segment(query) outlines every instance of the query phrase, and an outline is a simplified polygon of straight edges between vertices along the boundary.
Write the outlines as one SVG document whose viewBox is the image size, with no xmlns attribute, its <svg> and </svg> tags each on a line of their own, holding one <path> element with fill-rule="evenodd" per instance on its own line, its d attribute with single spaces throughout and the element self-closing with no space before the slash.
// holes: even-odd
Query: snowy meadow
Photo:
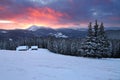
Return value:
<svg viewBox="0 0 120 80">
<path fill-rule="evenodd" d="M 106 58 L 98 59 L 88 58 L 78 57 L 68 56 L 57 54 L 50 52 L 46 49 L 40 49 L 36 51 L 14 51 L 0 50 L 0 80 L 120 80 L 120 59 L 112 59 Z"/>
</svg>

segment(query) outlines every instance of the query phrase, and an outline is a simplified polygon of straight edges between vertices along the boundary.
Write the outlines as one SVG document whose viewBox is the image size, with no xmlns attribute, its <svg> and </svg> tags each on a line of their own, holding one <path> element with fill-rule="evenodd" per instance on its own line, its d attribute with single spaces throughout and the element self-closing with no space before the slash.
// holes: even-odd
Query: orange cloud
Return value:
<svg viewBox="0 0 120 80">
<path fill-rule="evenodd" d="M 41 19 L 45 19 L 54 20 L 58 20 L 58 17 L 62 17 L 66 15 L 62 13 L 61 13 L 49 8 L 45 7 L 46 8 L 37 8 L 39 9 L 30 8 L 27 10 L 31 13 L 29 15 L 33 17 L 37 17 Z"/>
<path fill-rule="evenodd" d="M 60 27 L 60 21 L 63 17 L 70 18 L 66 13 L 59 12 L 47 7 L 43 7 L 45 8 L 28 8 L 24 11 L 27 11 L 22 14 L 10 15 L 13 17 L 7 19 L 12 22 L 13 20 L 14 24 L 10 24 L 10 26 L 5 24 L 3 25 L 4 24 L 0 24 L 1 26 L 6 26 L 7 29 L 22 28 L 26 28 L 32 25 L 45 26 L 49 27 L 49 26 L 53 28 L 57 28 Z M 4 28 L 6 27 L 2 27 Z"/>
<path fill-rule="evenodd" d="M 58 21 L 60 21 L 62 17 L 69 17 L 67 14 L 56 11 L 50 8 L 45 7 L 43 8 L 38 8 L 36 9 L 32 8 L 28 8 L 28 16 L 30 21 L 33 21 L 33 19 L 35 24 L 40 24 L 40 23 L 45 25 L 45 24 L 49 25 L 47 24 L 51 25 L 54 24 L 54 25 L 58 23 L 60 22 Z"/>
</svg>

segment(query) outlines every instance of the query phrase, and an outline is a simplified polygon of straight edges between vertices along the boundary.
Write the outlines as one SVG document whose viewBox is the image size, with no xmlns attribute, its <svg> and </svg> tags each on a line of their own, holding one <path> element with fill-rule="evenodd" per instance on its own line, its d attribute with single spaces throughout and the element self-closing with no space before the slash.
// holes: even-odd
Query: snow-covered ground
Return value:
<svg viewBox="0 0 120 80">
<path fill-rule="evenodd" d="M 120 80 L 120 59 L 93 59 L 78 57 L 66 56 L 62 55 L 54 54 L 45 49 L 40 49 L 37 51 L 11 51 L 1 50 L 0 53 L 0 80 Z"/>
</svg>

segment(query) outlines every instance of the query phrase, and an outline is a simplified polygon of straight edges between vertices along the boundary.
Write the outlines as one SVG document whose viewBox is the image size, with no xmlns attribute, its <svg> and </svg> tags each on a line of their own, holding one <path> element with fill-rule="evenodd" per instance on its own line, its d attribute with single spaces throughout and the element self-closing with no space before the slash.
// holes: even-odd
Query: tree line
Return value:
<svg viewBox="0 0 120 80">
<path fill-rule="evenodd" d="M 36 45 L 40 48 L 45 48 L 53 52 L 60 54 L 68 55 L 77 56 L 87 56 L 86 54 L 81 52 L 81 48 L 83 48 L 83 43 L 85 40 L 86 39 L 76 38 L 77 39 L 73 38 L 61 38 L 49 37 L 45 38 L 39 37 L 35 37 L 33 38 L 26 38 L 19 40 L 16 41 L 12 40 L 14 41 L 4 40 L 0 40 L 0 49 L 11 50 L 16 50 L 16 47 L 26 45 L 30 47 L 31 46 Z M 120 40 L 114 39 L 112 39 L 108 41 L 112 42 L 111 43 L 111 56 L 105 56 L 108 57 L 120 57 Z M 104 55 L 103 57 L 105 57 Z"/>
</svg>

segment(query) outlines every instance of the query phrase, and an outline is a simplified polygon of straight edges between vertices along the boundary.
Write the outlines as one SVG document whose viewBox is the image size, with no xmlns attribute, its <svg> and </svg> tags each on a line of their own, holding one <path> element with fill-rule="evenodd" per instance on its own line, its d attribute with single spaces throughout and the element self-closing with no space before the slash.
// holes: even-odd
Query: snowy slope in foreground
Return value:
<svg viewBox="0 0 120 80">
<path fill-rule="evenodd" d="M 54 54 L 45 49 L 41 49 L 38 51 L 20 51 L 22 52 L 14 51 L 7 51 L 1 50 L 0 53 L 0 80 L 120 80 L 120 59 L 92 59 L 77 57 L 66 56 L 62 55 Z"/>
</svg>

